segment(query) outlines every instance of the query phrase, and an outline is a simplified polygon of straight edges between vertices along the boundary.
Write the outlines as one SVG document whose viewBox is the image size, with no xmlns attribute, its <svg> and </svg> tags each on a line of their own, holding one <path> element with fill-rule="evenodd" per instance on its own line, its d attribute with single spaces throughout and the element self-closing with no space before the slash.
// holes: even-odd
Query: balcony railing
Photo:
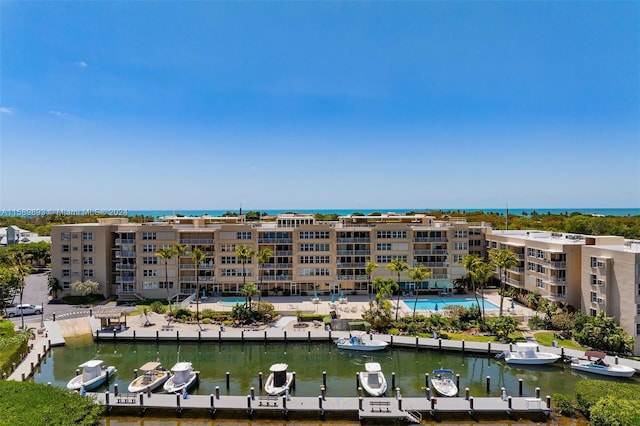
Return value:
<svg viewBox="0 0 640 426">
<path fill-rule="evenodd" d="M 524 268 L 522 267 L 512 267 L 508 269 L 511 272 L 519 273 L 523 273 L 524 272 Z"/>
<path fill-rule="evenodd" d="M 416 265 L 420 265 L 431 268 L 438 268 L 449 267 L 449 263 L 447 262 L 416 262 L 415 261 Z"/>
<path fill-rule="evenodd" d="M 337 239 L 338 244 L 339 243 L 369 243 L 371 242 L 371 238 L 361 237 L 342 237 Z"/>
<path fill-rule="evenodd" d="M 414 250 L 413 253 L 415 255 L 446 255 L 448 254 L 448 250 L 440 249 L 432 249 L 434 250 L 426 249 L 420 249 L 418 250 Z"/>
<path fill-rule="evenodd" d="M 566 269 L 566 262 L 558 261 L 552 261 L 544 259 L 543 262 L 546 265 L 552 268 L 557 269 Z"/>
<path fill-rule="evenodd" d="M 188 239 L 181 239 L 180 242 L 181 244 L 196 245 L 210 245 L 215 244 L 215 239 L 201 239 L 195 238 L 197 239 L 190 238 L 186 238 Z"/>
<path fill-rule="evenodd" d="M 275 256 L 291 256 L 293 255 L 293 251 L 275 251 Z"/>
<path fill-rule="evenodd" d="M 524 287 L 524 283 L 518 280 L 516 280 L 511 278 L 507 278 L 506 281 L 507 284 L 514 286 L 520 287 Z"/>
<path fill-rule="evenodd" d="M 339 255 L 370 255 L 372 251 L 368 250 L 338 250 L 337 253 Z"/>
<path fill-rule="evenodd" d="M 557 285 L 562 285 L 566 284 L 566 278 L 551 277 L 549 280 L 550 283 Z"/>
<path fill-rule="evenodd" d="M 258 238 L 258 243 L 261 244 L 290 244 L 293 242 L 292 238 Z"/>
<path fill-rule="evenodd" d="M 130 283 L 135 282 L 135 277 L 131 276 L 119 276 L 117 277 L 116 278 L 116 283 Z"/>
<path fill-rule="evenodd" d="M 134 270 L 136 269 L 136 265 L 134 264 L 124 264 L 118 263 L 120 264 L 116 264 L 116 271 L 121 271 Z"/>
<path fill-rule="evenodd" d="M 196 270 L 196 265 L 192 264 L 181 264 L 180 267 L 181 270 Z M 215 269 L 216 265 L 212 265 L 207 264 L 203 265 L 199 265 L 198 270 L 211 270 Z"/>
<path fill-rule="evenodd" d="M 367 281 L 368 279 L 366 275 L 338 275 L 337 278 L 341 281 L 348 281 L 346 280 L 355 281 Z"/>
<path fill-rule="evenodd" d="M 337 262 L 336 265 L 337 267 L 346 268 L 362 268 L 366 267 L 366 263 L 364 262 L 349 263 L 341 262 Z"/>
<path fill-rule="evenodd" d="M 448 238 L 444 237 L 416 237 L 412 240 L 415 242 L 448 242 Z"/>
<path fill-rule="evenodd" d="M 211 282 L 215 282 L 215 276 L 201 276 L 203 277 L 198 277 L 198 283 L 203 283 L 207 282 L 207 283 Z M 183 276 L 179 278 L 181 282 L 191 283 L 191 282 L 195 283 L 196 281 L 196 277 L 188 276 Z"/>
<path fill-rule="evenodd" d="M 449 279 L 449 274 L 433 274 L 428 278 L 431 279 Z"/>
<path fill-rule="evenodd" d="M 116 251 L 115 255 L 117 259 L 118 258 L 134 258 L 136 257 L 136 253 L 135 252 L 121 251 Z"/>
<path fill-rule="evenodd" d="M 287 275 L 281 275 L 277 276 L 265 276 L 262 278 L 264 282 L 268 282 L 285 281 L 291 281 L 293 280 L 293 276 Z"/>
<path fill-rule="evenodd" d="M 137 243 L 135 239 L 128 239 L 118 238 L 114 241 L 116 245 L 129 244 L 129 245 Z"/>
</svg>

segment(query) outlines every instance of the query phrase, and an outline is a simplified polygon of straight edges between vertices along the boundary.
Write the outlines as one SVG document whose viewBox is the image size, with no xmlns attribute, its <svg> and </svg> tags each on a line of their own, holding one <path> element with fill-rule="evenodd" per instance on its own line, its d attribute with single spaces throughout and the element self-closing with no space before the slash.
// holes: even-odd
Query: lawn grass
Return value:
<svg viewBox="0 0 640 426">
<path fill-rule="evenodd" d="M 552 341 L 557 341 L 558 347 L 563 347 L 569 349 L 574 349 L 584 351 L 589 349 L 582 347 L 570 339 L 561 339 L 555 337 L 554 332 L 550 331 L 542 331 L 534 333 L 534 336 L 536 340 L 540 345 L 549 347 L 553 346 Z"/>
<path fill-rule="evenodd" d="M 493 342 L 504 343 L 502 342 L 498 342 L 495 335 L 484 335 L 464 333 L 455 333 L 447 332 L 445 333 L 449 340 L 463 341 L 470 342 Z M 510 334 L 509 337 L 512 341 L 524 341 L 524 336 L 521 332 L 517 331 L 517 332 Z M 431 337 L 431 335 L 425 334 L 421 334 L 420 337 Z"/>
</svg>

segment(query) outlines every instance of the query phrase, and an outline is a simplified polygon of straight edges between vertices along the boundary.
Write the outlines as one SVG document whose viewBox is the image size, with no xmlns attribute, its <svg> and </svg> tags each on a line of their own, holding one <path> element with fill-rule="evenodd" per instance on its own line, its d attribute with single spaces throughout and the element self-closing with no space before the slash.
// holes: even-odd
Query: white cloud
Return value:
<svg viewBox="0 0 640 426">
<path fill-rule="evenodd" d="M 15 108 L 11 107 L 0 107 L 0 113 L 4 114 L 8 114 L 10 115 L 15 113 Z"/>
<path fill-rule="evenodd" d="M 88 64 L 86 62 L 82 61 L 78 61 L 77 63 L 76 61 L 76 65 L 81 68 L 88 68 Z"/>
<path fill-rule="evenodd" d="M 59 118 L 68 118 L 72 115 L 64 112 L 54 110 L 50 110 L 49 113 L 50 114 L 55 116 Z"/>
</svg>

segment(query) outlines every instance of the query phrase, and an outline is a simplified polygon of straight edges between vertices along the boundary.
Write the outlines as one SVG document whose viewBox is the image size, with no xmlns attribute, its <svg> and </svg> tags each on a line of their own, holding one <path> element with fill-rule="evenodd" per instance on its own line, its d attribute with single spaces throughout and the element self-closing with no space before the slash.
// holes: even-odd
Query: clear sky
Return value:
<svg viewBox="0 0 640 426">
<path fill-rule="evenodd" d="M 244 209 L 414 208 L 571 207 L 640 207 L 640 1 L 503 2 L 174 2 L 110 1 L 21 2 L 1 0 L 0 61 L 0 209 L 236 209 L 241 203 Z"/>
</svg>

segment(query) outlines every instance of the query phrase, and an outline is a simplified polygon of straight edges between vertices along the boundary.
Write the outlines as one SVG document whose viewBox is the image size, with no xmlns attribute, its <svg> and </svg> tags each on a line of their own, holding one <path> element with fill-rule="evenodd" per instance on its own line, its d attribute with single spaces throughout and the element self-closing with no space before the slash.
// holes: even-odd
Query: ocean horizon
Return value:
<svg viewBox="0 0 640 426">
<path fill-rule="evenodd" d="M 273 215 L 290 212 L 305 214 L 326 214 L 349 215 L 357 212 L 366 215 L 373 213 L 396 213 L 440 211 L 446 213 L 466 213 L 480 211 L 487 213 L 494 213 L 505 215 L 507 208 L 400 208 L 360 209 L 354 208 L 352 209 L 270 209 L 258 210 L 262 213 Z M 602 216 L 616 216 L 620 217 L 640 215 L 640 208 L 508 208 L 509 215 L 523 216 L 523 213 L 530 215 L 534 212 L 541 214 L 570 214 L 575 212 L 587 215 Z M 183 209 L 165 210 L 128 210 L 128 216 L 142 215 L 157 218 L 169 215 L 198 216 L 204 215 L 219 216 L 229 212 L 239 213 L 240 209 Z M 242 209 L 244 213 L 251 211 L 257 211 L 257 209 Z"/>
</svg>

